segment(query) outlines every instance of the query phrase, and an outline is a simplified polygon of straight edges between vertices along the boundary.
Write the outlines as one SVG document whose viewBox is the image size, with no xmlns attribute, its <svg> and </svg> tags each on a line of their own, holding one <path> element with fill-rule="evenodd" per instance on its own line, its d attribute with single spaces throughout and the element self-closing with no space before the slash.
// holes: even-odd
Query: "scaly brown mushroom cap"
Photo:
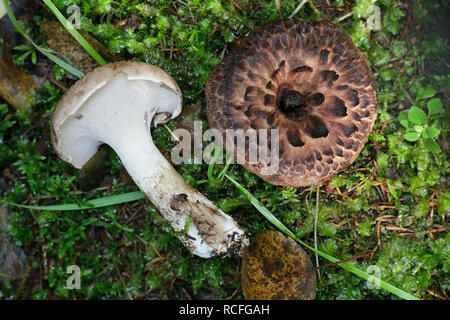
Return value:
<svg viewBox="0 0 450 320">
<path fill-rule="evenodd" d="M 355 159 L 363 147 L 373 126 L 377 113 L 377 100 L 373 76 L 367 61 L 341 27 L 330 23 L 318 21 L 285 20 L 279 19 L 257 29 L 248 36 L 233 43 L 231 52 L 210 74 L 206 89 L 209 122 L 212 127 L 220 130 L 225 134 L 226 129 L 279 129 L 279 171 L 270 175 L 264 175 L 260 172 L 266 165 L 262 163 L 248 163 L 248 147 L 244 167 L 269 182 L 277 185 L 302 186 L 321 184 L 349 166 Z"/>
</svg>

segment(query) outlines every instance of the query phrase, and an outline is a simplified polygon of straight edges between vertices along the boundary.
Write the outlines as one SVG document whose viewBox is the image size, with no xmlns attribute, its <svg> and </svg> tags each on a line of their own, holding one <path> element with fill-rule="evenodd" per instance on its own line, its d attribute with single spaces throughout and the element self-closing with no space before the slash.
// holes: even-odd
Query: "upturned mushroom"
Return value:
<svg viewBox="0 0 450 320">
<path fill-rule="evenodd" d="M 6 13 L 5 7 L 3 1 L 0 1 L 0 20 Z"/>
<path fill-rule="evenodd" d="M 58 104 L 52 119 L 51 130 L 52 142 L 57 153 L 62 159 L 79 169 L 94 155 L 101 144 L 106 143 L 116 152 L 135 183 L 152 202 L 176 231 L 184 230 L 188 216 L 193 219 L 186 233 L 179 237 L 185 246 L 194 254 L 204 258 L 234 252 L 239 252 L 248 242 L 244 232 L 231 217 L 223 212 L 197 190 L 186 184 L 182 178 L 158 150 L 153 141 L 150 131 L 151 122 L 162 123 L 178 116 L 182 108 L 182 95 L 176 82 L 162 69 L 145 63 L 133 62 L 116 62 L 97 68 L 76 82 L 64 95 Z"/>
<path fill-rule="evenodd" d="M 281 20 L 271 22 L 255 30 L 246 37 L 238 40 L 233 44 L 230 52 L 209 76 L 206 89 L 209 124 L 225 133 L 227 129 L 279 130 L 279 168 L 276 173 L 264 174 L 267 165 L 263 162 L 248 162 L 248 148 L 244 167 L 272 184 L 295 186 L 320 185 L 352 164 L 362 149 L 371 131 L 377 115 L 377 97 L 372 73 L 367 61 L 341 27 L 331 23 L 321 21 Z"/>
<path fill-rule="evenodd" d="M 251 238 L 249 246 L 244 250 L 241 269 L 242 287 L 245 298 L 249 300 L 311 300 L 315 298 L 316 292 L 316 281 L 315 270 L 308 255 L 302 248 L 302 247 L 291 238 L 287 238 L 279 232 L 270 231 L 266 231 Z"/>
</svg>

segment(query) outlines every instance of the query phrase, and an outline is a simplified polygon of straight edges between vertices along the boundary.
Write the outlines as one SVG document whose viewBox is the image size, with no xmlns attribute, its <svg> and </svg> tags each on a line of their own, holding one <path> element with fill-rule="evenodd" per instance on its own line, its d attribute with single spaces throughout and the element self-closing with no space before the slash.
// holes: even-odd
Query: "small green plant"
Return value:
<svg viewBox="0 0 450 320">
<path fill-rule="evenodd" d="M 14 47 L 14 50 L 20 51 L 21 53 L 15 56 L 15 63 L 20 66 L 24 65 L 26 59 L 30 56 L 31 56 L 31 61 L 34 65 L 35 64 L 37 63 L 37 59 L 36 48 L 32 46 L 23 45 L 19 45 L 19 46 Z"/>
<path fill-rule="evenodd" d="M 406 132 L 403 136 L 405 139 L 412 142 L 417 141 L 422 138 L 424 146 L 431 152 L 439 153 L 442 151 L 435 140 L 439 135 L 440 131 L 437 127 L 437 121 L 430 125 L 433 115 L 438 114 L 442 111 L 442 101 L 438 98 L 433 98 L 427 101 L 428 117 L 422 109 L 413 105 L 407 113 L 403 111 L 399 113 L 399 121 L 402 126 L 406 128 Z M 434 96 L 435 92 L 434 89 L 432 93 L 431 90 L 428 95 L 418 97 L 421 98 L 430 97 Z"/>
</svg>

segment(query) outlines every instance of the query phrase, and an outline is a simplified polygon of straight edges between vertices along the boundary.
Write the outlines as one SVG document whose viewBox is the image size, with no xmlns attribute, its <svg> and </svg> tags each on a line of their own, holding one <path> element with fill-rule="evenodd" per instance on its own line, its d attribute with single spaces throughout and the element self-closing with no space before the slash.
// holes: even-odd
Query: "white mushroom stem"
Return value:
<svg viewBox="0 0 450 320">
<path fill-rule="evenodd" d="M 59 155 L 79 169 L 94 154 L 100 144 L 105 143 L 112 147 L 120 158 L 125 168 L 138 186 L 152 202 L 176 232 L 184 230 L 187 218 L 191 217 L 192 221 L 186 233 L 179 238 L 192 253 L 205 258 L 238 250 L 249 243 L 244 232 L 230 216 L 226 214 L 199 192 L 185 183 L 183 179 L 163 156 L 154 144 L 150 131 L 150 124 L 156 114 L 166 112 L 176 116 L 181 105 L 181 95 L 167 87 L 164 82 L 148 81 L 148 79 L 130 79 L 122 73 L 107 81 L 86 99 L 82 105 L 70 114 L 65 110 L 55 117 L 53 125 L 54 142 Z M 62 104 L 68 104 L 69 97 Z M 63 115 L 65 120 L 59 121 Z"/>
</svg>

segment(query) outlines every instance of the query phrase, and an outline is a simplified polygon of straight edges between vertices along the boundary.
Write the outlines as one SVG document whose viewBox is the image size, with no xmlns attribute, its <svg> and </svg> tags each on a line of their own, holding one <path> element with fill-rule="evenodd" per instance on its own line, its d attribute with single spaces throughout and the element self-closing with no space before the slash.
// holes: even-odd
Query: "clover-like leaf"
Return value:
<svg viewBox="0 0 450 320">
<path fill-rule="evenodd" d="M 427 104 L 428 109 L 428 113 L 429 115 L 436 114 L 440 113 L 442 109 L 442 103 L 440 99 L 438 98 L 432 98 L 434 99 L 430 99 Z"/>
<path fill-rule="evenodd" d="M 419 108 L 415 106 L 412 106 L 409 111 L 408 114 L 408 120 L 414 124 L 417 125 L 424 125 L 426 122 L 427 118 L 425 112 Z"/>
<path fill-rule="evenodd" d="M 404 135 L 403 137 L 407 140 L 410 141 L 417 141 L 419 139 L 420 135 L 420 133 L 416 132 L 410 132 L 405 134 Z"/>
</svg>

